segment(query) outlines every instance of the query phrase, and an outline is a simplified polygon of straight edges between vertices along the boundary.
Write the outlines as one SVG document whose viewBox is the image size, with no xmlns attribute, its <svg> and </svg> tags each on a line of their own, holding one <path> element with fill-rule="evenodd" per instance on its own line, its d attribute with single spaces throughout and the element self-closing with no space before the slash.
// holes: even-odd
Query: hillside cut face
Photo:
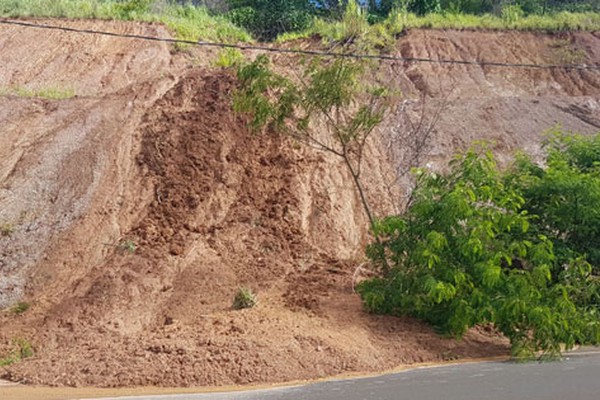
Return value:
<svg viewBox="0 0 600 400">
<path fill-rule="evenodd" d="M 31 341 L 37 357 L 0 369 L 0 377 L 34 384 L 84 386 L 193 386 L 281 382 L 358 371 L 379 371 L 402 364 L 507 354 L 507 341 L 490 328 L 476 328 L 460 342 L 438 337 L 430 328 L 413 320 L 364 314 L 353 286 L 364 262 L 364 248 L 369 239 L 367 221 L 343 164 L 333 156 L 297 146 L 290 138 L 274 133 L 250 134 L 245 117 L 232 112 L 232 95 L 238 86 L 234 73 L 208 67 L 209 54 L 203 48 L 175 54 L 166 44 L 0 26 L 0 310 L 0 357 L 13 350 L 15 337 Z M 456 65 L 384 63 L 377 75 L 405 93 L 370 144 L 363 177 L 369 197 L 381 215 L 402 205 L 391 193 L 404 193 L 409 186 L 403 173 L 416 164 L 443 170 L 455 151 L 468 147 L 473 140 L 488 140 L 505 165 L 514 149 L 540 155 L 542 132 L 556 125 L 585 134 L 600 132 L 600 74 L 595 71 L 515 69 Z M 577 54 L 585 64 L 600 64 L 600 37 L 596 32 L 553 35 L 511 32 L 425 31 L 412 31 L 398 41 L 398 56 L 552 64 L 560 55 Z M 59 21 L 70 26 L 155 36 L 169 35 L 161 26 L 118 22 Z M 438 112 L 424 151 L 415 157 L 411 133 L 421 115 Z M 230 309 L 234 294 L 240 286 L 251 288 L 258 296 L 258 306 L 241 312 Z M 62 99 L 24 96 L 21 87 L 34 91 L 51 88 L 74 94 Z M 32 307 L 20 316 L 8 309 L 22 299 Z M 275 58 L 276 68 L 296 68 L 294 59 Z"/>
</svg>

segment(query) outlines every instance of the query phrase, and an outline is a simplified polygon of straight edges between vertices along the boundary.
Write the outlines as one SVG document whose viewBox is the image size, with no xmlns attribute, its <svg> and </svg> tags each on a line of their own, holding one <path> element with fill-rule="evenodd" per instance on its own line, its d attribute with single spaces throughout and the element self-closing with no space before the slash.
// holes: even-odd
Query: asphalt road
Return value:
<svg viewBox="0 0 600 400">
<path fill-rule="evenodd" d="M 218 393 L 136 397 L 135 399 L 154 400 L 600 400 L 600 353 L 596 350 L 568 356 L 562 361 L 541 363 L 484 362 L 417 369 L 404 372 L 368 378 L 319 382 L 302 386 L 244 392 Z"/>
</svg>

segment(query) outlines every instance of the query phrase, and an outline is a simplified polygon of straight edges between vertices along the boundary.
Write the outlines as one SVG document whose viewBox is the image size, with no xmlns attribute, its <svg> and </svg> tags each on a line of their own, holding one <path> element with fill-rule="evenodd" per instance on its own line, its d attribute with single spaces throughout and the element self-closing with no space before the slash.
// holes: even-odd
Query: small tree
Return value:
<svg viewBox="0 0 600 400">
<path fill-rule="evenodd" d="M 264 40 L 272 40 L 282 33 L 302 30 L 307 28 L 312 20 L 313 16 L 313 6 L 310 1 L 306 0 L 229 0 L 229 5 L 230 11 L 228 15 L 233 22 L 251 32 L 258 38 Z"/>
<path fill-rule="evenodd" d="M 272 71 L 269 66 L 269 59 L 265 56 L 259 56 L 255 61 L 239 69 L 238 76 L 240 83 L 240 89 L 235 97 L 234 106 L 236 111 L 249 113 L 252 117 L 251 127 L 255 130 L 268 129 L 286 134 L 304 144 L 337 156 L 342 160 L 358 193 L 371 226 L 375 225 L 375 217 L 367 197 L 361 178 L 362 168 L 367 142 L 370 136 L 382 120 L 390 105 L 391 94 L 384 88 L 367 86 L 360 82 L 366 67 L 362 62 L 340 58 L 333 60 L 316 59 L 311 62 L 300 77 L 295 81 Z"/>
<path fill-rule="evenodd" d="M 380 221 L 375 228 L 381 240 L 370 246 L 368 253 L 375 265 L 381 266 L 380 277 L 363 282 L 358 289 L 368 310 L 378 313 L 413 316 L 429 322 L 442 332 L 460 337 L 473 325 L 493 322 L 511 341 L 514 356 L 528 359 L 539 351 L 548 356 L 559 355 L 561 342 L 568 347 L 579 341 L 597 343 L 600 339 L 600 323 L 597 310 L 582 306 L 581 301 L 587 290 L 597 290 L 598 284 L 590 273 L 592 269 L 583 257 L 573 257 L 559 264 L 552 240 L 532 226 L 540 221 L 524 209 L 525 199 L 516 186 L 510 185 L 499 171 L 490 152 L 472 150 L 455 160 L 448 175 L 440 175 L 420 170 L 412 204 L 403 216 L 393 216 Z"/>
<path fill-rule="evenodd" d="M 583 255 L 592 265 L 596 274 L 600 273 L 600 135 L 585 137 L 578 135 L 565 135 L 559 128 L 548 133 L 544 148 L 547 152 L 546 168 L 539 167 L 526 155 L 520 155 L 514 172 L 509 177 L 511 183 L 517 186 L 526 200 L 524 207 L 531 214 L 538 216 L 543 222 L 537 225 L 540 233 L 552 238 L 555 247 L 562 261 L 577 255 Z"/>
</svg>

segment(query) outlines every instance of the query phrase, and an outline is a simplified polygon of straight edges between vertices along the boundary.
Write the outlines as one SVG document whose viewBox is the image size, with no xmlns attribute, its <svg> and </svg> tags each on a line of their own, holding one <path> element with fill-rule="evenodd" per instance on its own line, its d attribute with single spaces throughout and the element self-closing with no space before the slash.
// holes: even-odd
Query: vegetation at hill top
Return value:
<svg viewBox="0 0 600 400">
<path fill-rule="evenodd" d="M 565 30 L 600 30 L 600 3 L 595 0 L 244 0 L 203 0 L 199 1 L 171 0 L 0 0 L 0 17 L 53 17 L 134 20 L 165 23 L 180 39 L 193 40 L 209 40 L 233 42 L 245 42 L 253 40 L 286 40 L 299 37 L 318 36 L 326 40 L 341 40 L 358 31 L 371 30 L 382 36 L 395 35 L 408 28 L 509 29 L 556 31 Z"/>
</svg>

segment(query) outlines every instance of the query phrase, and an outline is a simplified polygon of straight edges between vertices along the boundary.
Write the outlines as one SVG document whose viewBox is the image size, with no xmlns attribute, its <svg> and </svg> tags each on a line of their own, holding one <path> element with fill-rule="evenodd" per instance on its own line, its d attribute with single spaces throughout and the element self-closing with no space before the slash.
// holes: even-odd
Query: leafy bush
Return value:
<svg viewBox="0 0 600 400">
<path fill-rule="evenodd" d="M 403 31 L 402 15 L 398 9 L 394 9 L 386 19 L 375 24 L 369 24 L 369 16 L 356 0 L 349 0 L 340 20 L 315 19 L 309 29 L 300 34 L 285 34 L 278 37 L 278 42 L 305 37 L 314 36 L 320 37 L 325 44 L 337 44 L 352 45 L 351 48 L 346 47 L 347 51 L 356 51 L 370 53 L 374 51 L 390 51 L 396 43 L 397 36 Z"/>
<path fill-rule="evenodd" d="M 298 142 L 307 146 L 336 156 L 343 163 L 351 181 L 359 196 L 366 215 L 372 225 L 374 220 L 370 204 L 366 195 L 361 176 L 366 147 L 371 135 L 381 122 L 391 106 L 394 99 L 394 91 L 387 87 L 365 84 L 365 75 L 370 72 L 369 63 L 364 60 L 345 58 L 313 58 L 306 66 L 303 72 L 293 80 L 270 70 L 270 60 L 262 54 L 253 62 L 238 68 L 239 88 L 234 97 L 234 111 L 248 114 L 251 118 L 250 126 L 255 132 L 267 129 L 274 132 L 286 134 Z"/>
<path fill-rule="evenodd" d="M 236 67 L 240 66 L 244 59 L 244 55 L 239 49 L 231 48 L 223 48 L 218 54 L 216 59 L 212 64 L 218 67 L 229 68 Z"/>
<path fill-rule="evenodd" d="M 443 333 L 460 337 L 473 325 L 493 322 L 510 340 L 514 357 L 529 358 L 541 350 L 545 356 L 554 356 L 560 353 L 561 342 L 570 347 L 576 343 L 598 343 L 600 339 L 600 323 L 596 299 L 592 293 L 598 293 L 599 281 L 591 274 L 592 268 L 583 256 L 575 251 L 557 254 L 551 229 L 540 229 L 552 221 L 551 213 L 536 215 L 528 210 L 528 199 L 514 182 L 529 183 L 529 179 L 509 178 L 499 171 L 490 151 L 473 149 L 454 160 L 450 174 L 440 175 L 421 170 L 417 172 L 417 185 L 406 215 L 388 217 L 376 224 L 375 232 L 381 240 L 369 246 L 368 255 L 379 269 L 380 277 L 363 282 L 358 288 L 367 309 L 371 312 L 414 316 L 430 323 Z M 527 164 L 531 171 L 542 172 Z"/>
<path fill-rule="evenodd" d="M 595 274 L 600 274 L 600 135 L 589 137 L 577 135 L 566 135 L 558 130 L 549 133 L 545 146 L 548 155 L 545 168 L 538 167 L 529 157 L 523 155 L 519 157 L 516 169 L 509 177 L 511 184 L 516 186 L 526 199 L 524 208 L 531 215 L 535 215 L 539 222 L 535 226 L 538 232 L 552 239 L 560 262 L 566 262 L 574 256 L 582 255 L 592 264 Z"/>
<path fill-rule="evenodd" d="M 10 310 L 10 311 L 15 314 L 19 315 L 24 313 L 29 309 L 31 305 L 29 303 L 25 302 L 19 302 L 12 306 Z"/>
<path fill-rule="evenodd" d="M 310 24 L 313 17 L 311 11 L 312 8 L 310 2 L 306 0 L 230 0 L 230 6 L 231 10 L 228 15 L 231 21 L 253 33 L 257 38 L 265 40 L 270 40 L 285 32 L 305 30 Z"/>
<path fill-rule="evenodd" d="M 409 10 L 419 15 L 424 15 L 432 13 L 439 13 L 441 10 L 441 5 L 440 0 L 414 0 L 409 3 Z"/>
<path fill-rule="evenodd" d="M 250 308 L 254 307 L 257 303 L 257 299 L 255 294 L 249 289 L 244 287 L 240 287 L 237 291 L 235 295 L 232 307 L 235 310 Z"/>
<path fill-rule="evenodd" d="M 0 237 L 10 237 L 14 233 L 15 229 L 14 225 L 10 223 L 4 223 L 0 224 Z"/>
<path fill-rule="evenodd" d="M 34 353 L 32 346 L 26 339 L 20 338 L 14 338 L 12 342 L 13 351 L 8 355 L 0 359 L 0 367 L 7 366 L 19 362 L 24 359 L 32 357 Z"/>
<path fill-rule="evenodd" d="M 136 15 L 142 15 L 148 12 L 153 1 L 154 0 L 126 0 L 115 5 L 115 10 L 120 14 L 120 19 L 130 20 L 136 19 Z"/>
<path fill-rule="evenodd" d="M 525 14 L 521 6 L 517 5 L 507 5 L 501 8 L 501 16 L 504 21 L 507 25 L 511 25 L 517 23 L 520 19 L 524 17 Z"/>
</svg>

